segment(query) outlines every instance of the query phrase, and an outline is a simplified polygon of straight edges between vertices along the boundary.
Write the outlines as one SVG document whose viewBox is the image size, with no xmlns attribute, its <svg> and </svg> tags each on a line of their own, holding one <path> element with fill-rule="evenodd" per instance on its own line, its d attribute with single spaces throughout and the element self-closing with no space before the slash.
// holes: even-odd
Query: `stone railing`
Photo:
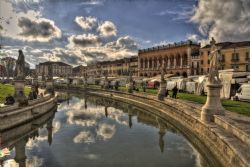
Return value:
<svg viewBox="0 0 250 167">
<path fill-rule="evenodd" d="M 143 108 L 168 120 L 172 123 L 178 128 L 186 135 L 190 137 L 190 139 L 195 141 L 193 145 L 196 145 L 198 140 L 200 140 L 202 144 L 201 149 L 210 150 L 212 156 L 213 155 L 222 166 L 233 167 L 248 167 L 248 164 L 250 164 L 249 145 L 249 137 L 241 131 L 238 131 L 231 123 L 228 127 L 223 127 L 226 123 L 218 122 L 219 118 L 213 123 L 206 124 L 200 121 L 200 115 L 201 109 L 196 106 L 192 106 L 188 103 L 184 104 L 181 100 L 170 99 L 168 98 L 163 101 L 159 101 L 155 96 L 146 94 L 142 94 L 136 93 L 130 94 L 123 92 L 108 91 L 93 89 L 89 89 L 89 94 L 110 98 L 117 99 L 121 101 L 126 103 L 130 103 L 136 106 Z M 224 118 L 220 120 L 226 121 Z M 234 134 L 238 133 L 238 135 Z"/>
<path fill-rule="evenodd" d="M 49 95 L 35 100 L 29 101 L 29 105 L 24 107 L 18 107 L 18 105 L 10 106 L 1 108 L 0 111 L 0 131 L 6 130 L 12 128 L 21 124 L 28 121 L 38 117 L 44 114 L 57 107 L 57 97 L 53 97 Z"/>
</svg>

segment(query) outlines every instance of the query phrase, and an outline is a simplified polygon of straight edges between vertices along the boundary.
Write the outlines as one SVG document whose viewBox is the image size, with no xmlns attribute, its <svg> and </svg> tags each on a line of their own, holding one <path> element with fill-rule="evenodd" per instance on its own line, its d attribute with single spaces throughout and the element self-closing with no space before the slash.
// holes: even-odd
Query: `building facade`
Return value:
<svg viewBox="0 0 250 167">
<path fill-rule="evenodd" d="M 178 76 L 182 75 L 182 76 L 186 77 L 190 75 L 192 75 L 192 56 L 197 55 L 199 55 L 199 51 L 200 45 L 192 42 L 193 41 L 186 41 L 188 42 L 183 42 L 172 44 L 155 47 L 141 50 L 139 50 L 138 55 L 138 63 L 139 67 L 138 68 L 139 76 L 150 77 L 155 76 L 161 73 L 161 70 L 163 63 L 165 67 L 164 67 L 167 74 L 174 74 Z"/>
<path fill-rule="evenodd" d="M 220 51 L 221 56 L 220 61 L 221 70 L 229 69 L 233 69 L 237 71 L 246 71 L 250 72 L 250 41 L 245 41 L 243 42 L 228 42 L 218 43 L 216 44 L 217 46 Z M 209 59 L 210 49 L 211 51 L 210 45 L 206 45 L 206 46 L 201 48 L 200 51 L 200 63 L 201 65 L 200 70 L 201 74 L 208 74 L 209 70 L 209 66 L 210 62 Z"/>
<path fill-rule="evenodd" d="M 73 75 L 72 74 L 72 66 L 62 62 L 56 62 L 49 61 L 41 63 L 38 65 L 36 65 L 36 71 L 38 76 L 43 76 L 41 75 L 48 76 L 48 72 L 49 66 L 52 66 L 53 76 L 64 77 Z"/>
<path fill-rule="evenodd" d="M 85 66 L 80 65 L 75 67 L 72 69 L 72 75 L 75 76 L 81 77 L 85 75 L 86 71 L 85 73 L 87 67 Z"/>
<path fill-rule="evenodd" d="M 117 60 L 111 61 L 95 62 L 97 63 L 88 64 L 86 68 L 86 73 L 88 76 L 101 77 L 105 75 L 103 74 L 107 74 L 110 77 L 124 76 L 128 76 L 129 74 L 129 70 L 131 70 L 134 76 L 137 76 L 138 74 L 138 58 L 136 57 L 131 57 L 129 58 L 125 58 Z"/>
</svg>

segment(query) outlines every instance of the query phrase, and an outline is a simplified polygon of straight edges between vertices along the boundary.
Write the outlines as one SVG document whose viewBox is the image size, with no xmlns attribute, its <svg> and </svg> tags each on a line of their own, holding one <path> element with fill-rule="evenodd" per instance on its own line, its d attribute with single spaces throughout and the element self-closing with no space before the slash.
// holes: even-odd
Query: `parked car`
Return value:
<svg viewBox="0 0 250 167">
<path fill-rule="evenodd" d="M 236 100 L 245 101 L 250 102 L 250 84 L 248 83 L 244 84 L 242 84 L 239 89 L 238 89 L 236 94 L 235 97 Z"/>
</svg>

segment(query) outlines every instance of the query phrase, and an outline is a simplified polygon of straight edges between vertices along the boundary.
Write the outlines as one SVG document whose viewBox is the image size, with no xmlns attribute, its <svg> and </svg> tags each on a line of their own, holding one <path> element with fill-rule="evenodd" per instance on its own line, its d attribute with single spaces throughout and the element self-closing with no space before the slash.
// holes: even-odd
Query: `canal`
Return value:
<svg viewBox="0 0 250 167">
<path fill-rule="evenodd" d="M 49 167 L 79 167 L 81 166 L 94 167 L 98 166 L 103 167 L 156 167 L 207 167 L 211 166 L 196 149 L 185 137 L 180 131 L 168 122 L 151 113 L 125 103 L 114 101 L 100 97 L 71 95 L 70 97 L 59 104 L 56 112 L 52 111 L 38 119 L 2 133 L 1 140 L 1 163 L 0 167 L 19 166 L 36 167 L 40 166 Z"/>
</svg>

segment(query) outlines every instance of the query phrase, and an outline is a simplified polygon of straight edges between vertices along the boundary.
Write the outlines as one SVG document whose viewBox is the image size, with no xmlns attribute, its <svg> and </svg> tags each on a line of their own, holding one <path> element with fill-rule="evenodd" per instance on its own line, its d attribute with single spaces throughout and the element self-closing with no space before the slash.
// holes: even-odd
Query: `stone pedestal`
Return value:
<svg viewBox="0 0 250 167">
<path fill-rule="evenodd" d="M 222 85 L 220 84 L 213 84 L 209 83 L 207 86 L 208 88 L 207 99 L 206 103 L 202 108 L 201 117 L 201 121 L 207 123 L 213 121 L 213 115 L 224 115 L 224 108 L 222 106 L 220 99 L 220 90 L 222 87 Z"/>
<path fill-rule="evenodd" d="M 132 93 L 133 91 L 133 82 L 129 82 L 128 85 L 128 93 Z"/>
<path fill-rule="evenodd" d="M 46 93 L 51 93 L 49 94 L 54 95 L 54 87 L 53 80 L 47 80 L 46 83 Z"/>
<path fill-rule="evenodd" d="M 166 81 L 161 81 L 160 86 L 160 88 L 158 94 L 158 100 L 164 100 L 164 98 L 166 95 L 166 88 L 167 84 Z"/>
<path fill-rule="evenodd" d="M 24 93 L 25 81 L 23 80 L 15 80 L 14 83 L 15 92 L 14 95 L 15 101 L 19 103 L 19 106 L 24 106 L 28 105 L 28 101 Z"/>
</svg>

